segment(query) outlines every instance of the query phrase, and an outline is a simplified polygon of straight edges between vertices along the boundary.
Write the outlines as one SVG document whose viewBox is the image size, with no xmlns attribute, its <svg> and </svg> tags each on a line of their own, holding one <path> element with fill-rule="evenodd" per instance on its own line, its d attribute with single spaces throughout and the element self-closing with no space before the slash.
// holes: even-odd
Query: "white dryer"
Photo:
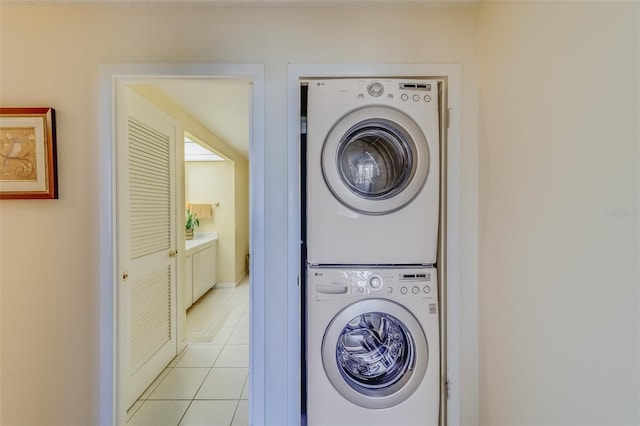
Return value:
<svg viewBox="0 0 640 426">
<path fill-rule="evenodd" d="M 423 265 L 436 263 L 439 207 L 439 135 L 438 80 L 386 79 L 354 79 L 313 80 L 309 82 L 307 108 L 307 263 L 322 265 L 367 264 Z"/>
<path fill-rule="evenodd" d="M 436 268 L 374 269 L 311 267 L 307 269 L 307 348 L 306 401 L 308 426 L 356 426 L 360 425 L 437 426 L 439 419 L 440 389 L 439 322 Z"/>
</svg>

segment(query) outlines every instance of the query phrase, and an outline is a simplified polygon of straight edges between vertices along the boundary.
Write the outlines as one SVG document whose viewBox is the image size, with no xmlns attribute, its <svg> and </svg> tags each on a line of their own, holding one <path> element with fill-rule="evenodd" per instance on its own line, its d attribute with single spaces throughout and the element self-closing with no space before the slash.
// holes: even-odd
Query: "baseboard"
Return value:
<svg viewBox="0 0 640 426">
<path fill-rule="evenodd" d="M 237 283 L 230 282 L 226 283 L 220 283 L 220 282 L 215 284 L 215 288 L 235 288 L 237 285 Z"/>
<path fill-rule="evenodd" d="M 230 282 L 224 283 L 217 283 L 213 286 L 215 287 L 220 288 L 233 288 L 237 287 L 249 274 L 246 271 L 239 280 L 235 283 Z"/>
</svg>

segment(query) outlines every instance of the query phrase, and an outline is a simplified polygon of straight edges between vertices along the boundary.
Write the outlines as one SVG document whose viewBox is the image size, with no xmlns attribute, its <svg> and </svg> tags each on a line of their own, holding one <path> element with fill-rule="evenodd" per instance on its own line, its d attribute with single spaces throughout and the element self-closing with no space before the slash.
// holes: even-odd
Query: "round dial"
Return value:
<svg viewBox="0 0 640 426">
<path fill-rule="evenodd" d="M 379 82 L 373 82 L 368 85 L 367 89 L 368 93 L 372 96 L 377 97 L 381 96 L 384 92 L 384 86 Z"/>
<path fill-rule="evenodd" d="M 383 282 L 382 278 L 378 275 L 374 275 L 369 278 L 368 283 L 370 287 L 374 290 L 377 290 L 381 288 L 383 284 Z"/>
</svg>

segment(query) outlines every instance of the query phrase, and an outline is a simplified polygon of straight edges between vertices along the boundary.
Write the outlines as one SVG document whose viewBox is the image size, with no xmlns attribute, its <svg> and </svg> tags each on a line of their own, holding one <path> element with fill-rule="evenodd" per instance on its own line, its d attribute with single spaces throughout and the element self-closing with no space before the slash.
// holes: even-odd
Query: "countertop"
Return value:
<svg viewBox="0 0 640 426">
<path fill-rule="evenodd" d="M 185 253 L 192 251 L 200 246 L 209 244 L 218 240 L 218 232 L 213 232 L 203 233 L 195 232 L 192 240 L 185 240 Z"/>
</svg>

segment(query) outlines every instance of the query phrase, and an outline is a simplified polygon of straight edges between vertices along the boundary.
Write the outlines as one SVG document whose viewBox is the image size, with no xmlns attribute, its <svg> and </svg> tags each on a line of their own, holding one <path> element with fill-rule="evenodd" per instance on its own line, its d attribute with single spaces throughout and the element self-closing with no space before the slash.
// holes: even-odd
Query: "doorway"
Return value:
<svg viewBox="0 0 640 426">
<path fill-rule="evenodd" d="M 260 187 L 254 183 L 264 175 L 263 152 L 264 126 L 263 95 L 263 66 L 244 65 L 234 66 L 191 66 L 187 72 L 176 70 L 171 65 L 165 72 L 154 67 L 156 72 L 149 72 L 149 66 L 124 66 L 103 67 L 103 100 L 107 99 L 109 106 L 102 111 L 101 124 L 101 134 L 104 140 L 103 151 L 109 164 L 101 173 L 103 180 L 102 202 L 108 206 L 103 212 L 117 209 L 117 197 L 104 196 L 112 191 L 112 182 L 117 175 L 117 163 L 115 155 L 115 130 L 111 125 L 116 106 L 111 94 L 117 84 L 148 84 L 160 79 L 165 83 L 178 79 L 197 80 L 202 84 L 225 83 L 232 81 L 242 81 L 251 86 L 251 93 L 245 100 L 250 112 L 245 129 L 249 137 L 247 151 L 257 160 L 247 165 L 245 184 L 249 188 L 246 192 L 250 211 L 246 213 L 248 249 L 241 257 L 243 271 L 248 272 L 247 254 L 251 250 L 251 285 L 245 276 L 221 284 L 244 287 L 252 319 L 244 318 L 246 343 L 253 342 L 253 335 L 262 333 L 260 317 L 264 315 L 264 296 L 260 293 L 264 286 L 264 236 L 261 228 L 256 226 L 256 222 L 261 223 L 264 210 Z M 102 294 L 111 307 L 102 314 L 101 347 L 104 358 L 101 364 L 101 418 L 105 424 L 127 424 L 126 408 L 120 396 L 120 384 L 114 378 L 119 366 L 116 360 L 117 330 L 114 326 L 118 311 L 117 292 L 113 285 L 118 273 L 115 253 L 103 246 L 102 261 Z M 245 357 L 252 368 L 251 378 L 243 385 L 241 397 L 251 402 L 251 408 L 247 402 L 246 422 L 259 422 L 265 413 L 262 404 L 264 365 L 264 349 L 252 344 Z M 177 291 L 178 318 L 176 357 L 170 365 L 173 369 L 188 352 L 186 315 L 184 293 Z M 116 228 L 115 217 L 112 213 L 101 218 L 103 241 L 109 242 L 109 247 L 117 247 L 113 232 Z M 178 276 L 184 276 L 184 251 L 178 243 Z M 176 229 L 182 229 L 180 221 L 185 220 L 181 210 L 177 215 Z M 184 365 L 191 363 L 196 356 L 194 351 L 188 358 L 184 358 Z M 203 295 L 212 301 L 216 288 Z M 185 241 L 181 232 L 178 240 Z M 203 129 L 194 129 L 195 134 Z M 216 405 L 198 403 L 194 405 Z M 212 366 L 205 373 L 211 373 Z M 191 372 L 198 368 L 192 366 Z"/>
</svg>

